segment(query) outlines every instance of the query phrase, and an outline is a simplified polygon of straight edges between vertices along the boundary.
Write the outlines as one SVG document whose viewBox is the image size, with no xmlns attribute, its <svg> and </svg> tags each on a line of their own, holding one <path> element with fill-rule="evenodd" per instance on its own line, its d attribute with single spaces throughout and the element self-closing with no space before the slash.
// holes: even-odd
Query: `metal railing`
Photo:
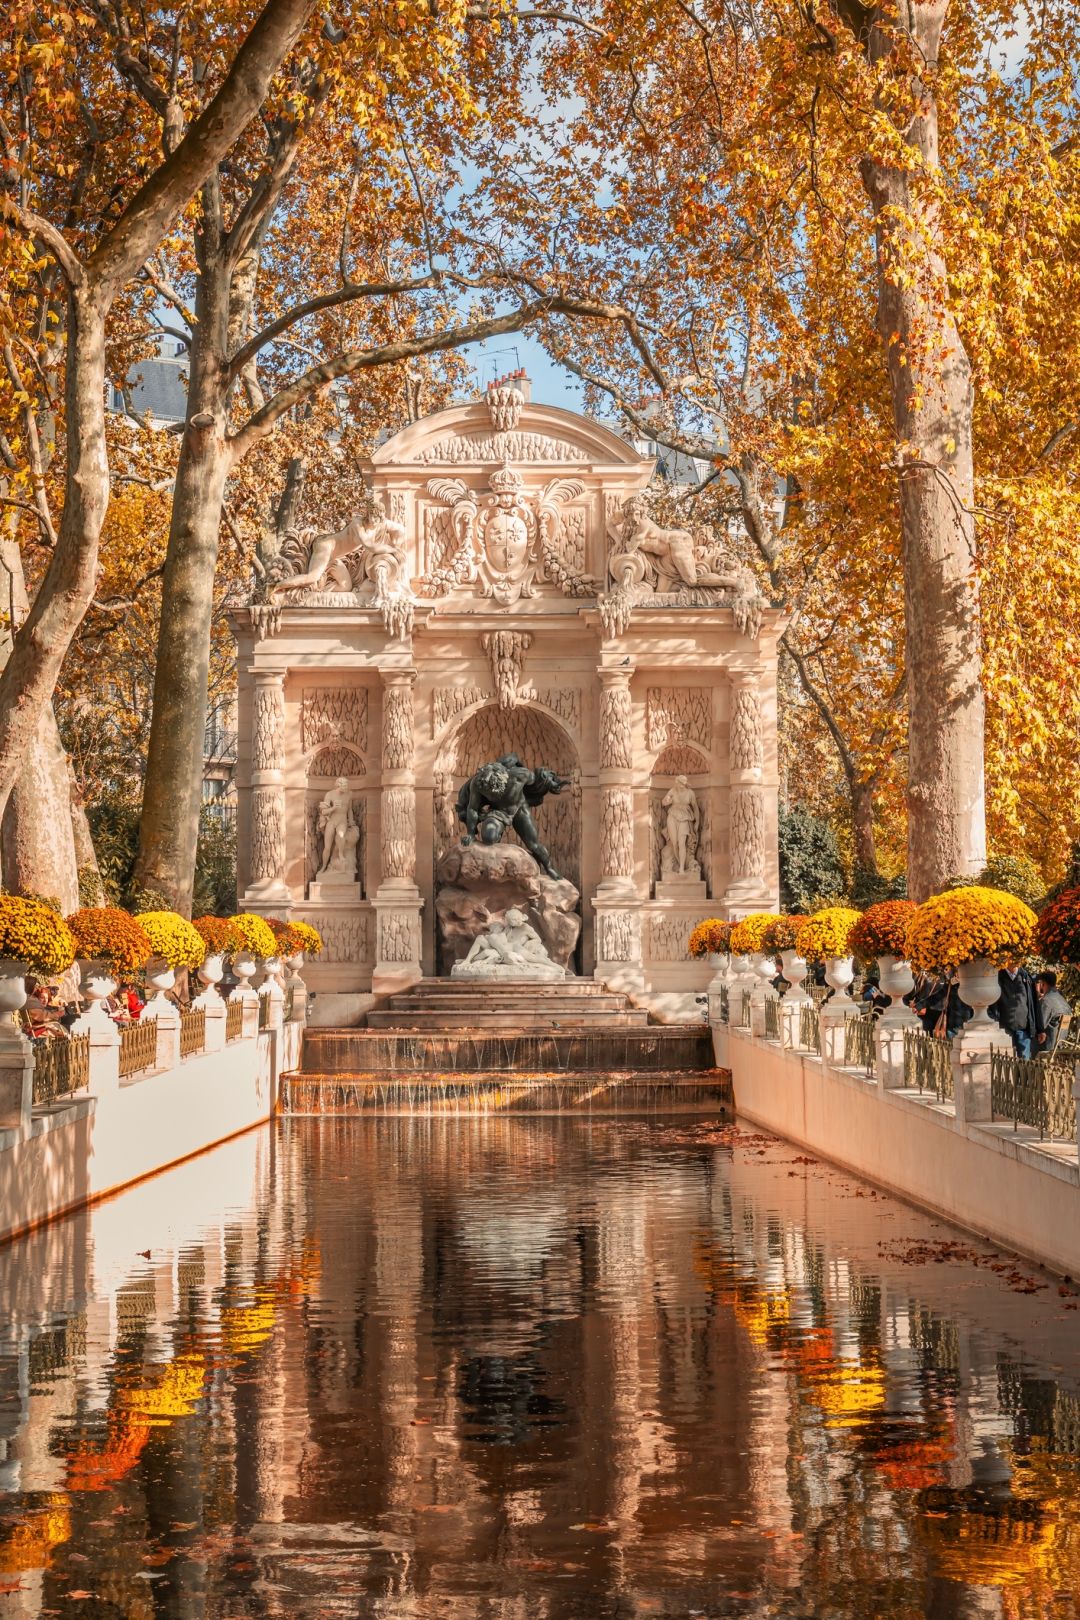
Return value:
<svg viewBox="0 0 1080 1620">
<path fill-rule="evenodd" d="M 157 1067 L 158 1030 L 156 1018 L 147 1018 L 120 1027 L 119 1076 L 124 1079 Z"/>
<path fill-rule="evenodd" d="M 870 1016 L 849 1016 L 844 1023 L 844 1061 L 845 1067 L 862 1069 L 868 1075 L 873 1073 L 876 1059 L 875 1030 L 875 1020 Z"/>
<path fill-rule="evenodd" d="M 820 1053 L 821 1046 L 819 1005 L 812 1000 L 800 1006 L 799 1033 L 799 1043 L 801 1049 Z"/>
<path fill-rule="evenodd" d="M 740 996 L 739 1017 L 737 1027 L 746 1029 L 751 1027 L 751 991 L 743 989 Z"/>
<path fill-rule="evenodd" d="M 1077 1127 L 1076 1103 L 1072 1094 L 1073 1064 L 1039 1059 L 1025 1060 L 1008 1051 L 992 1050 L 991 1055 L 991 1104 L 993 1117 L 1012 1120 L 1015 1129 L 1021 1124 L 1036 1129 L 1040 1138 L 1075 1140 Z"/>
<path fill-rule="evenodd" d="M 261 1031 L 267 1030 L 270 1026 L 270 998 L 269 994 L 260 994 L 259 999 L 259 1005 L 258 1028 Z"/>
<path fill-rule="evenodd" d="M 227 1043 L 240 1038 L 243 1033 L 243 1022 L 244 1006 L 242 1001 L 228 1001 L 227 1006 L 225 1026 L 225 1037 Z"/>
<path fill-rule="evenodd" d="M 206 1014 L 203 1008 L 182 1010 L 180 1020 L 180 1060 L 203 1052 L 205 1048 L 205 1034 Z"/>
<path fill-rule="evenodd" d="M 780 997 L 774 994 L 767 994 L 764 1009 L 764 1034 L 766 1039 L 777 1041 L 781 1040 L 780 1015 Z"/>
<path fill-rule="evenodd" d="M 34 1071 L 32 1087 L 33 1105 L 46 1104 L 86 1088 L 89 1082 L 89 1034 L 68 1037 L 41 1037 L 34 1044 Z"/>
<path fill-rule="evenodd" d="M 905 1083 L 908 1088 L 934 1092 L 940 1102 L 953 1099 L 952 1044 L 950 1040 L 936 1037 L 919 1030 L 905 1029 L 904 1034 L 904 1067 Z"/>
</svg>

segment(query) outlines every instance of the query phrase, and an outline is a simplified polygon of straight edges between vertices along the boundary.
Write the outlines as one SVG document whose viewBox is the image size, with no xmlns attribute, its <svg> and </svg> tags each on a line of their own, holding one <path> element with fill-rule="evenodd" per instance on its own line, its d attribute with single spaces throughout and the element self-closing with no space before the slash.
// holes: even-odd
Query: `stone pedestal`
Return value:
<svg viewBox="0 0 1080 1620">
<path fill-rule="evenodd" d="M 785 1050 L 799 1050 L 801 1046 L 801 1019 L 803 1006 L 809 1003 L 810 998 L 805 996 L 794 1000 L 790 991 L 781 1000 L 779 1012 L 780 1021 L 781 1045 Z"/>
<path fill-rule="evenodd" d="M 819 1013 L 821 1036 L 821 1054 L 823 1061 L 834 1067 L 844 1067 L 846 1055 L 845 1024 L 848 1016 L 854 1016 L 856 1011 L 853 1003 L 837 1006 L 834 1000 L 822 1005 Z"/>
<path fill-rule="evenodd" d="M 372 989 L 375 994 L 390 994 L 407 989 L 421 979 L 421 917 L 422 903 L 416 886 L 404 880 L 391 880 L 381 884 L 373 902 L 376 919 L 376 959 L 372 980 Z"/>
<path fill-rule="evenodd" d="M 362 899 L 362 886 L 359 882 L 345 878 L 335 879 L 332 875 L 325 878 L 312 881 L 308 886 L 308 900 L 310 904 L 319 904 L 332 907 L 337 906 L 355 907 Z"/>
<path fill-rule="evenodd" d="M 8 1022 L 0 1040 L 0 1129 L 24 1130 L 30 1123 L 32 1103 L 34 1064 L 32 1043 Z"/>
<path fill-rule="evenodd" d="M 656 899 L 696 904 L 705 904 L 707 898 L 706 882 L 699 875 L 687 874 L 670 874 L 657 881 L 655 888 Z"/>
<path fill-rule="evenodd" d="M 918 1029 L 922 1027 L 919 1020 L 901 1000 L 896 999 L 879 1018 L 875 1032 L 876 1073 L 879 1086 L 883 1089 L 898 1089 L 905 1085 L 904 1059 L 904 1032 L 909 1029 Z"/>
<path fill-rule="evenodd" d="M 476 842 L 466 846 L 455 844 L 441 858 L 436 873 L 436 911 L 441 942 L 443 968 L 452 968 L 467 955 L 475 938 L 486 931 L 492 921 L 503 921 L 508 909 L 521 909 L 540 937 L 551 960 L 561 968 L 573 972 L 573 957 L 581 929 L 579 890 L 567 879 L 549 879 L 526 849 L 509 841 L 487 846 Z"/>
<path fill-rule="evenodd" d="M 963 1123 L 989 1122 L 993 1117 L 991 1095 L 991 1055 L 994 1050 L 1012 1051 L 1012 1043 L 1008 1034 L 991 1024 L 973 1028 L 969 1025 L 952 1040 L 952 1067 L 956 1121 Z"/>
</svg>

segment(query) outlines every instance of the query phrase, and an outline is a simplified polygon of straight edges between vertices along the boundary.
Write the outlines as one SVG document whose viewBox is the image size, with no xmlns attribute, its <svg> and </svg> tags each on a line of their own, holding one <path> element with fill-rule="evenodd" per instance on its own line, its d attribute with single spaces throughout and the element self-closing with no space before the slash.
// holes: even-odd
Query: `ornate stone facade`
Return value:
<svg viewBox="0 0 1080 1620">
<path fill-rule="evenodd" d="M 700 916 L 741 914 L 777 903 L 775 677 L 781 615 L 760 602 L 724 543 L 702 530 L 665 528 L 648 493 L 653 463 L 596 421 L 532 401 L 510 381 L 480 400 L 416 421 L 377 448 L 366 471 L 373 497 L 360 514 L 335 513 L 339 527 L 294 535 L 262 600 L 233 615 L 240 645 L 238 825 L 242 903 L 275 915 L 296 911 L 315 920 L 329 946 L 304 972 L 327 1011 L 352 1017 L 356 995 L 399 987 L 441 969 L 435 904 L 438 863 L 461 836 L 454 805 L 460 784 L 481 764 L 509 753 L 568 778 L 569 787 L 536 808 L 536 833 L 582 899 L 569 968 L 636 991 L 661 1011 L 694 1012 L 692 994 L 707 982 L 706 968 L 685 959 L 685 939 Z M 334 859 L 326 869 L 327 829 L 333 834 Z"/>
</svg>

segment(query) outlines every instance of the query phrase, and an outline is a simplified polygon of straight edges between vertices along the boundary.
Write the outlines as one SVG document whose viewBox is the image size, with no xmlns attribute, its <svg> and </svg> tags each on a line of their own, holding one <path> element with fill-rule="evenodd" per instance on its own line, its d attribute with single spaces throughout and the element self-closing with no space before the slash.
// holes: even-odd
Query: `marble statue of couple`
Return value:
<svg viewBox="0 0 1080 1620">
<path fill-rule="evenodd" d="M 538 933 L 529 923 L 524 912 L 516 908 L 506 910 L 504 919 L 493 919 L 486 930 L 474 939 L 467 955 L 452 968 L 452 977 L 475 978 L 499 977 L 508 972 L 514 975 L 553 979 L 566 977 L 564 970 L 551 960 Z"/>
</svg>

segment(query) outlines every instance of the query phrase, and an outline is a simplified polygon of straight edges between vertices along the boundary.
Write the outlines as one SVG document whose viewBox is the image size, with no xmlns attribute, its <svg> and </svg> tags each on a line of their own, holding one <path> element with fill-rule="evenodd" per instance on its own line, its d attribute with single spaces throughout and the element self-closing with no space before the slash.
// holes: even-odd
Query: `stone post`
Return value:
<svg viewBox="0 0 1080 1620">
<path fill-rule="evenodd" d="M 831 1000 L 823 1004 L 819 1012 L 821 1039 L 821 1055 L 824 1062 L 832 1067 L 843 1067 L 845 1062 L 845 1026 L 850 1006 L 835 1006 Z"/>
<path fill-rule="evenodd" d="M 631 992 L 644 987 L 641 932 L 640 901 L 635 881 L 633 814 L 633 754 L 631 681 L 633 665 L 598 668 L 601 685 L 599 739 L 600 836 L 600 879 L 593 902 L 596 919 L 596 977 L 614 989 Z"/>
<path fill-rule="evenodd" d="M 377 995 L 404 989 L 422 978 L 420 917 L 422 902 L 416 882 L 416 796 L 415 792 L 413 687 L 416 677 L 415 668 L 385 668 L 381 670 L 383 685 L 381 756 L 381 882 L 373 900 L 376 917 L 376 958 L 371 987 Z"/>
<path fill-rule="evenodd" d="M 211 987 L 197 998 L 193 1005 L 205 1012 L 205 1038 L 204 1051 L 208 1053 L 222 1051 L 226 1044 L 226 1026 L 227 1010 L 225 1002 L 216 990 Z"/>
<path fill-rule="evenodd" d="M 88 1075 L 88 1092 L 100 1098 L 119 1093 L 119 1059 L 120 1037 L 117 1027 L 109 1016 L 101 1002 L 96 1002 L 72 1024 L 72 1034 L 89 1034 Z"/>
<path fill-rule="evenodd" d="M 256 668 L 254 674 L 250 818 L 249 876 L 243 904 L 264 907 L 291 905 L 291 895 L 285 881 L 286 857 L 286 827 L 284 779 L 285 755 L 284 668 Z"/>
<path fill-rule="evenodd" d="M 763 730 L 759 691 L 759 676 L 753 671 L 732 670 L 730 674 L 729 731 L 729 871 L 725 905 L 734 914 L 745 913 L 762 904 L 767 897 L 766 790 L 761 784 L 764 758 Z"/>
<path fill-rule="evenodd" d="M 905 1086 L 904 1051 L 904 1030 L 922 1028 L 920 1021 L 898 996 L 879 1018 L 875 1031 L 876 1067 L 877 1082 L 881 1089 L 897 1089 Z"/>
<path fill-rule="evenodd" d="M 234 987 L 228 998 L 230 1003 L 241 1002 L 243 1006 L 241 1038 L 248 1039 L 257 1037 L 258 1032 L 260 1000 L 258 993 L 249 983 Z"/>
<path fill-rule="evenodd" d="M 180 1012 L 175 1003 L 169 1001 L 162 993 L 152 999 L 143 1010 L 142 1020 L 156 1022 L 157 1044 L 155 1067 L 158 1071 L 167 1071 L 176 1066 L 180 1059 Z"/>
<path fill-rule="evenodd" d="M 33 1095 L 34 1061 L 33 1045 L 10 1019 L 4 1018 L 0 1023 L 0 1130 L 15 1129 L 25 1134 L 30 1129 Z"/>
<path fill-rule="evenodd" d="M 953 1080 L 955 1116 L 959 1124 L 987 1122 L 993 1119 L 991 1093 L 991 1055 L 994 1049 L 1012 1051 L 1012 1042 L 1007 1033 L 991 1025 L 981 1025 L 975 1029 L 965 1028 L 951 1042 L 951 1057 Z"/>
</svg>

